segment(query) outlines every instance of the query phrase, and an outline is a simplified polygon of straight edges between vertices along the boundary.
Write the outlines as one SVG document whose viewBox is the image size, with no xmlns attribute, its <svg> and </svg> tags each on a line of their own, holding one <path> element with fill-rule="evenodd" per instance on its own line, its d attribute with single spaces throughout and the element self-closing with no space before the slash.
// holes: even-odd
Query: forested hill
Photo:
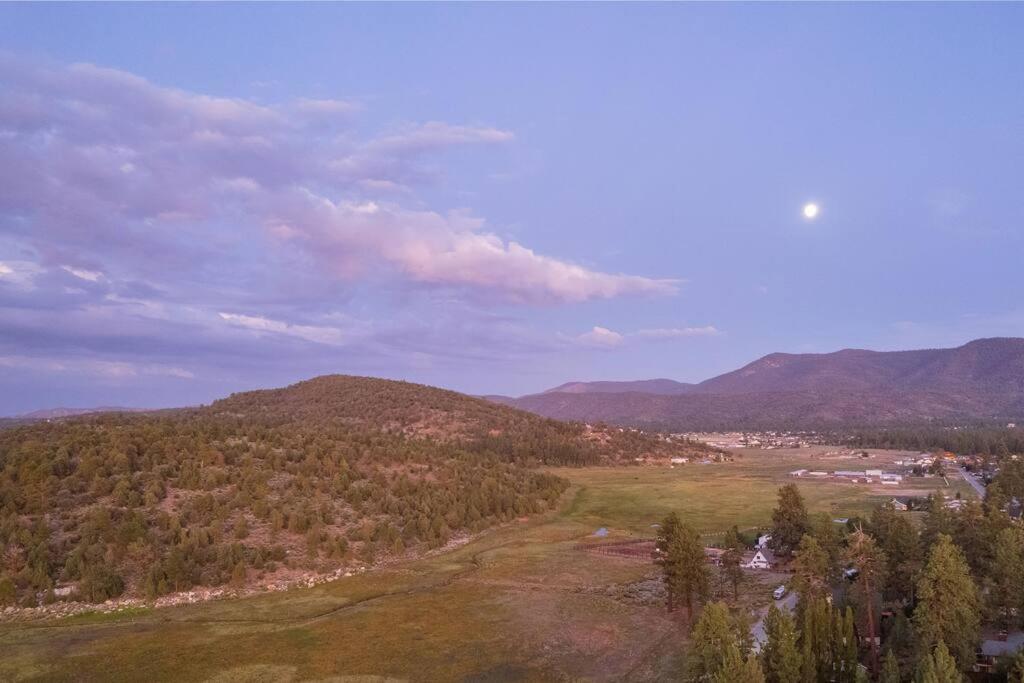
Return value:
<svg viewBox="0 0 1024 683">
<path fill-rule="evenodd" d="M 124 593 L 153 597 L 198 586 L 244 585 L 330 570 L 443 545 L 453 538 L 552 507 L 567 487 L 565 480 L 532 469 L 534 465 L 629 461 L 638 456 L 660 457 L 709 449 L 703 445 L 671 443 L 654 435 L 559 422 L 451 392 L 414 384 L 330 375 L 276 390 L 239 393 L 206 407 L 148 414 L 106 414 L 0 429 L 0 604 L 31 604 L 54 597 L 54 588 L 69 588 L 83 600 L 99 601 Z"/>
<path fill-rule="evenodd" d="M 553 438 L 576 438 L 581 430 L 580 425 L 570 425 L 452 391 L 412 383 L 354 376 L 330 375 L 315 378 L 282 388 L 234 394 L 199 410 L 206 415 L 293 424 L 322 424 L 326 422 L 368 429 L 402 433 L 409 436 L 433 437 L 443 440 L 474 437 L 491 432 L 532 431 Z"/>
</svg>

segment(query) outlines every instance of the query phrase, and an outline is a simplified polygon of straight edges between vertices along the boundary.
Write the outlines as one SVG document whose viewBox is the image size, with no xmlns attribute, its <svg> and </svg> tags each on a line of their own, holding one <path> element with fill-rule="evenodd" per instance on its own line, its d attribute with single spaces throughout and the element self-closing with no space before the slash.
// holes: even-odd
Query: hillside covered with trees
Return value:
<svg viewBox="0 0 1024 683">
<path fill-rule="evenodd" d="M 281 389 L 236 394 L 206 407 L 148 414 L 107 414 L 19 426 L 0 431 L 0 604 L 33 605 L 64 587 L 81 600 L 101 601 L 124 593 L 152 597 L 197 586 L 244 585 L 300 572 L 316 572 L 442 546 L 454 537 L 551 508 L 569 485 L 562 479 L 534 470 L 536 465 L 577 465 L 631 460 L 642 455 L 689 452 L 701 445 L 668 443 L 653 435 L 558 422 L 456 393 L 408 383 L 329 375 Z"/>
</svg>

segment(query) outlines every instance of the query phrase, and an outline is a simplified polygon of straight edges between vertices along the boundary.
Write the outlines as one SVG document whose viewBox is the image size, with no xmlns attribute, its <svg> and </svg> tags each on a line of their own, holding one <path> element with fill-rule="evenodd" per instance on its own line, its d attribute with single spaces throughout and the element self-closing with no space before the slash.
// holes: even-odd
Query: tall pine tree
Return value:
<svg viewBox="0 0 1024 683">
<path fill-rule="evenodd" d="M 805 534 L 801 539 L 792 564 L 794 574 L 792 585 L 799 595 L 798 614 L 802 615 L 805 606 L 810 603 L 829 594 L 828 586 L 829 562 L 828 554 L 824 551 L 815 537 Z"/>
<path fill-rule="evenodd" d="M 795 484 L 788 484 L 781 487 L 778 492 L 778 504 L 772 515 L 773 523 L 770 546 L 776 553 L 788 557 L 797 547 L 804 535 L 810 528 L 808 515 L 803 498 Z"/>
<path fill-rule="evenodd" d="M 713 602 L 705 606 L 691 633 L 691 645 L 688 664 L 690 681 L 705 681 L 719 673 L 723 668 L 726 655 L 730 648 L 735 648 L 739 654 L 739 640 L 734 621 L 725 602 Z"/>
<path fill-rule="evenodd" d="M 801 657 L 797 641 L 797 633 L 792 617 L 780 610 L 772 603 L 766 616 L 765 629 L 767 639 L 761 653 L 762 665 L 767 683 L 799 683 L 801 676 Z"/>
<path fill-rule="evenodd" d="M 887 558 L 870 535 L 859 528 L 850 536 L 846 554 L 846 561 L 858 571 L 855 586 L 858 602 L 862 612 L 862 621 L 865 626 L 871 650 L 871 670 L 876 676 L 879 670 L 878 643 L 876 639 L 878 607 L 875 602 L 880 600 L 881 589 L 884 584 Z"/>
<path fill-rule="evenodd" d="M 743 577 L 743 571 L 741 566 L 743 551 L 743 544 L 736 526 L 733 526 L 726 535 L 724 544 L 725 550 L 721 558 L 721 564 L 722 572 L 732 588 L 734 602 L 739 600 L 739 586 Z"/>
<path fill-rule="evenodd" d="M 712 679 L 716 683 L 765 683 L 765 677 L 760 664 L 756 657 L 750 656 L 745 659 L 736 645 L 730 645 L 725 655 L 724 660 L 720 670 L 716 672 Z"/>
<path fill-rule="evenodd" d="M 928 561 L 918 585 L 918 603 L 913 616 L 913 621 L 917 634 L 920 651 L 926 655 L 941 642 L 946 645 L 961 669 L 965 670 L 974 663 L 976 646 L 980 633 L 980 610 L 978 592 L 962 552 L 948 535 L 940 534 L 931 550 Z"/>
<path fill-rule="evenodd" d="M 957 664 L 944 642 L 939 642 L 931 656 L 934 663 L 934 672 L 937 683 L 964 683 L 964 677 L 958 668 Z"/>
<path fill-rule="evenodd" d="M 1019 624 L 1024 613 L 1024 528 L 1007 528 L 1000 532 L 996 539 L 995 557 L 992 565 L 989 603 L 997 624 L 1001 627 L 1008 630 Z"/>
</svg>

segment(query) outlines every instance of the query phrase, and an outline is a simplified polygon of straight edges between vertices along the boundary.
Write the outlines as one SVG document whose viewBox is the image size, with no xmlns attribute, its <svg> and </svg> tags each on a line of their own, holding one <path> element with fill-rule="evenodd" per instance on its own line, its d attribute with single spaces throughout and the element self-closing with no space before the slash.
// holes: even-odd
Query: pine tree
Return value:
<svg viewBox="0 0 1024 683">
<path fill-rule="evenodd" d="M 929 652 L 925 652 L 919 659 L 915 676 L 915 683 L 938 683 L 933 656 Z"/>
<path fill-rule="evenodd" d="M 980 611 L 978 593 L 962 551 L 956 546 L 948 535 L 940 534 L 930 553 L 929 559 L 918 585 L 917 593 L 919 601 L 912 617 L 922 651 L 927 653 L 940 642 L 945 643 L 962 670 L 974 663 L 975 648 L 980 632 Z"/>
<path fill-rule="evenodd" d="M 842 527 L 834 522 L 832 516 L 826 513 L 818 513 L 810 516 L 809 529 L 809 534 L 817 540 L 818 544 L 828 557 L 828 574 L 826 578 L 830 583 L 837 578 L 843 540 Z"/>
<path fill-rule="evenodd" d="M 826 599 L 819 598 L 805 606 L 802 616 L 800 639 L 802 665 L 801 680 L 807 683 L 824 682 L 831 678 L 832 670 L 833 636 L 831 607 Z"/>
<path fill-rule="evenodd" d="M 669 593 L 671 606 L 677 600 L 682 602 L 686 609 L 687 619 L 692 624 L 693 616 L 694 602 L 707 600 L 710 586 L 710 573 L 703 544 L 698 533 L 688 524 L 679 521 L 674 527 L 674 536 L 667 539 L 666 555 L 662 559 L 666 585 Z"/>
<path fill-rule="evenodd" d="M 721 671 L 725 661 L 725 656 L 730 648 L 735 648 L 739 656 L 738 640 L 733 621 L 725 602 L 714 602 L 706 605 L 692 631 L 691 636 L 692 643 L 689 660 L 689 678 L 694 681 L 702 681 L 714 676 Z"/>
<path fill-rule="evenodd" d="M 828 587 L 829 561 L 828 556 L 814 537 L 805 534 L 801 539 L 793 561 L 794 576 L 792 581 L 793 587 L 798 593 L 800 597 L 800 603 L 797 610 L 797 614 L 802 614 L 805 606 L 818 599 L 825 597 L 828 593 Z"/>
<path fill-rule="evenodd" d="M 877 546 L 873 538 L 859 528 L 850 536 L 845 558 L 858 572 L 855 584 L 863 611 L 863 621 L 866 627 L 871 651 L 871 669 L 873 674 L 877 674 L 879 667 L 875 609 L 875 602 L 880 596 L 880 590 L 885 578 L 886 558 L 883 552 Z"/>
<path fill-rule="evenodd" d="M 853 610 L 848 606 L 843 614 L 835 610 L 835 621 L 833 645 L 833 660 L 834 680 L 840 683 L 855 683 L 857 677 L 858 661 L 858 649 L 855 631 Z"/>
<path fill-rule="evenodd" d="M 919 573 L 923 565 L 922 551 L 919 533 L 906 515 L 896 513 L 891 505 L 883 505 L 875 509 L 871 519 L 870 532 L 887 556 L 887 581 L 882 590 L 886 600 L 901 603 L 913 603 L 915 586 Z"/>
<path fill-rule="evenodd" d="M 932 656 L 934 664 L 934 670 L 936 679 L 938 683 L 963 683 L 964 677 L 959 670 L 956 662 L 945 644 L 940 641 L 935 650 Z"/>
<path fill-rule="evenodd" d="M 662 568 L 663 581 L 666 588 L 668 612 L 672 612 L 675 608 L 675 588 L 678 582 L 677 577 L 678 568 L 675 563 L 675 558 L 670 555 L 670 549 L 677 546 L 682 523 L 678 513 L 672 512 L 665 517 L 659 527 L 655 544 L 657 557 L 657 562 Z"/>
<path fill-rule="evenodd" d="M 752 656 L 744 659 L 737 645 L 731 645 L 725 654 L 721 667 L 714 675 L 712 679 L 715 683 L 765 683 L 765 676 L 757 659 Z"/>
<path fill-rule="evenodd" d="M 786 484 L 779 489 L 777 506 L 773 512 L 773 525 L 770 546 L 774 551 L 784 556 L 789 556 L 797 547 L 803 536 L 809 529 L 809 523 L 808 514 L 802 496 L 795 484 Z"/>
<path fill-rule="evenodd" d="M 741 566 L 743 550 L 743 545 L 737 527 L 733 526 L 726 535 L 724 544 L 725 550 L 721 558 L 722 571 L 732 588 L 734 601 L 738 601 L 740 583 L 743 577 L 743 571 Z"/>
<path fill-rule="evenodd" d="M 767 639 L 761 653 L 763 669 L 767 683 L 799 683 L 801 676 L 801 656 L 798 648 L 796 630 L 792 617 L 788 614 L 784 613 L 772 604 L 766 617 L 765 628 Z"/>
<path fill-rule="evenodd" d="M 901 683 L 901 679 L 899 667 L 897 660 L 892 649 L 888 649 L 884 659 L 880 679 L 880 683 Z"/>
<path fill-rule="evenodd" d="M 923 546 L 929 554 L 933 545 L 937 542 L 941 535 L 952 535 L 954 531 L 954 519 L 951 511 L 946 508 L 942 498 L 934 495 L 930 495 L 926 507 L 926 513 L 921 534 L 921 541 Z"/>
<path fill-rule="evenodd" d="M 996 539 L 995 557 L 992 567 L 991 577 L 992 581 L 989 596 L 990 605 L 999 626 L 1008 630 L 1013 626 L 1015 621 L 1019 624 L 1019 617 L 1015 620 L 1013 616 L 1014 611 L 1024 609 L 1024 530 L 1017 528 L 1007 528 L 1000 532 Z"/>
</svg>

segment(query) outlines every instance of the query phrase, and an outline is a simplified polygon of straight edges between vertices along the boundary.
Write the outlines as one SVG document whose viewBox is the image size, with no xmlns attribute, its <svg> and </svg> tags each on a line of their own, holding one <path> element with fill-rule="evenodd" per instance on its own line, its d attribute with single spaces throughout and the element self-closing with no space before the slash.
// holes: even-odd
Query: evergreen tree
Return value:
<svg viewBox="0 0 1024 683">
<path fill-rule="evenodd" d="M 877 546 L 873 538 L 859 528 L 850 536 L 846 556 L 847 562 L 859 572 L 854 585 L 863 611 L 862 620 L 866 628 L 871 651 L 871 672 L 876 675 L 879 669 L 876 618 L 876 601 L 880 596 L 880 590 L 884 582 L 886 564 L 887 560 L 884 554 Z"/>
<path fill-rule="evenodd" d="M 942 498 L 933 494 L 928 496 L 928 501 L 925 508 L 926 512 L 921 533 L 921 542 L 927 553 L 931 553 L 931 548 L 938 540 L 941 535 L 953 536 L 954 530 L 954 519 L 951 511 L 946 508 Z"/>
<path fill-rule="evenodd" d="M 852 609 L 848 607 L 842 614 L 836 609 L 834 613 L 832 666 L 833 670 L 833 680 L 839 683 L 855 683 L 857 677 L 858 661 L 858 649 L 854 624 L 854 617 Z"/>
<path fill-rule="evenodd" d="M 934 666 L 935 677 L 938 683 L 963 683 L 964 677 L 959 670 L 956 662 L 945 644 L 940 641 L 932 655 Z"/>
<path fill-rule="evenodd" d="M 828 572 L 827 579 L 830 583 L 837 578 L 843 543 L 843 527 L 837 524 L 828 513 L 818 513 L 810 516 L 809 534 L 814 538 L 828 557 Z"/>
<path fill-rule="evenodd" d="M 723 668 L 726 655 L 731 648 L 735 648 L 739 656 L 738 640 L 733 621 L 725 602 L 713 602 L 706 605 L 692 631 L 691 636 L 692 642 L 688 664 L 690 681 L 704 681 L 718 674 Z"/>
<path fill-rule="evenodd" d="M 884 659 L 880 679 L 880 683 L 901 683 L 901 679 L 899 667 L 897 660 L 892 649 L 888 649 Z"/>
<path fill-rule="evenodd" d="M 938 683 L 938 681 L 935 670 L 934 658 L 930 653 L 926 652 L 919 659 L 915 675 L 915 683 Z"/>
<path fill-rule="evenodd" d="M 887 580 L 883 589 L 883 595 L 887 600 L 899 603 L 913 603 L 915 585 L 923 563 L 921 544 L 919 533 L 907 516 L 896 512 L 890 504 L 877 507 L 872 516 L 869 530 L 887 557 Z"/>
<path fill-rule="evenodd" d="M 680 521 L 672 524 L 672 536 L 667 538 L 667 547 L 662 562 L 666 586 L 669 594 L 670 607 L 680 600 L 686 608 L 687 620 L 692 623 L 693 617 L 694 602 L 707 600 L 710 586 L 710 572 L 705 551 L 699 535 L 689 524 Z"/>
<path fill-rule="evenodd" d="M 831 608 L 827 600 L 823 598 L 819 598 L 806 605 L 802 615 L 802 626 L 800 636 L 800 641 L 802 664 L 801 680 L 805 683 L 825 683 L 831 678 L 832 670 L 833 636 Z"/>
<path fill-rule="evenodd" d="M 795 484 L 786 484 L 779 489 L 777 506 L 773 512 L 773 523 L 770 546 L 776 553 L 788 557 L 797 547 L 805 533 L 809 530 L 809 522 L 808 515 L 803 498 Z"/>
<path fill-rule="evenodd" d="M 953 537 L 955 542 L 962 550 L 974 575 L 981 577 L 987 575 L 994 553 L 994 544 L 995 532 L 991 519 L 986 517 L 981 504 L 976 501 L 970 501 L 963 505 L 954 518 L 953 531 Z"/>
<path fill-rule="evenodd" d="M 794 557 L 793 564 L 794 576 L 792 582 L 793 587 L 798 593 L 800 597 L 800 603 L 797 611 L 801 615 L 805 606 L 818 599 L 825 597 L 828 593 L 829 558 L 816 539 L 806 533 L 802 538 Z"/>
<path fill-rule="evenodd" d="M 725 654 L 721 667 L 714 675 L 712 679 L 715 683 L 765 683 L 765 676 L 756 657 L 751 656 L 744 659 L 737 645 L 731 645 Z"/>
<path fill-rule="evenodd" d="M 657 557 L 657 562 L 662 568 L 663 581 L 666 587 L 668 612 L 672 612 L 675 608 L 675 587 L 678 583 L 677 575 L 678 569 L 675 562 L 676 558 L 670 554 L 670 549 L 678 546 L 679 542 L 680 530 L 682 522 L 677 512 L 672 512 L 663 519 L 659 527 L 655 544 Z"/>
<path fill-rule="evenodd" d="M 796 630 L 792 617 L 780 610 L 772 603 L 766 616 L 765 627 L 767 639 L 761 653 L 763 669 L 767 683 L 799 683 L 801 676 L 801 656 L 798 647 Z"/>
<path fill-rule="evenodd" d="M 726 535 L 724 544 L 725 550 L 721 558 L 722 572 L 732 588 L 734 601 L 738 601 L 739 586 L 743 577 L 743 571 L 741 566 L 743 551 L 743 544 L 736 526 L 733 526 Z"/>
<path fill-rule="evenodd" d="M 1001 628 L 1009 630 L 1015 625 L 1020 623 L 1021 616 L 1024 612 L 1024 529 L 1013 527 L 1004 529 L 996 538 L 995 558 L 992 567 L 989 597 L 990 607 L 997 623 Z M 1014 619 L 1015 610 L 1017 615 Z"/>
<path fill-rule="evenodd" d="M 946 644 L 961 669 L 965 669 L 974 663 L 975 648 L 980 632 L 980 611 L 978 593 L 962 551 L 956 546 L 948 535 L 940 534 L 930 553 L 929 559 L 918 585 L 917 592 L 919 601 L 913 615 L 914 626 L 918 636 L 920 652 L 929 653 L 940 641 Z"/>
</svg>

